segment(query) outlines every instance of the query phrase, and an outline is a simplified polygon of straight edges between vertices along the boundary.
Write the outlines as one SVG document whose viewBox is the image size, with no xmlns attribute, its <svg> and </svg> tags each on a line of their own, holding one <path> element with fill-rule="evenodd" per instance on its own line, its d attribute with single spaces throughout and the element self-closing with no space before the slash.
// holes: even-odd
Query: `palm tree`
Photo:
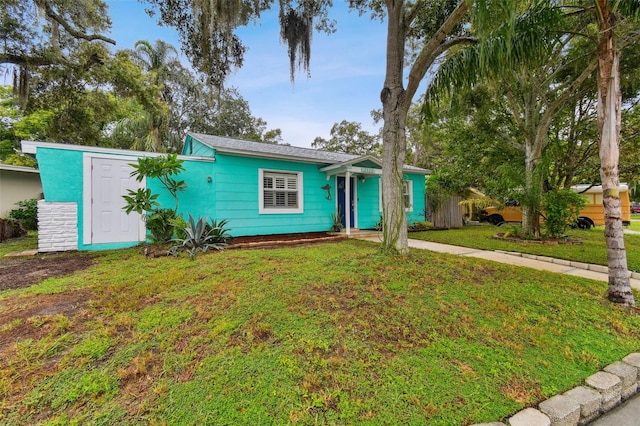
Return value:
<svg viewBox="0 0 640 426">
<path fill-rule="evenodd" d="M 115 134 L 131 135 L 134 139 L 133 148 L 149 151 L 161 152 L 166 150 L 168 143 L 168 107 L 167 103 L 171 98 L 170 83 L 178 68 L 182 67 L 177 56 L 177 50 L 171 45 L 161 40 L 157 40 L 154 45 L 144 39 L 135 43 L 135 49 L 131 53 L 133 59 L 142 69 L 148 73 L 149 89 L 146 96 L 140 96 L 139 101 L 144 111 L 119 121 L 116 126 Z M 148 95 L 149 92 L 156 95 Z"/>
<path fill-rule="evenodd" d="M 152 83 L 158 86 L 166 87 L 166 83 L 172 78 L 174 67 L 181 67 L 178 56 L 178 52 L 174 46 L 161 40 L 157 40 L 153 46 L 148 40 L 140 40 L 135 43 L 132 53 L 133 59 L 146 71 L 151 74 Z M 163 95 L 167 92 L 163 91 Z"/>
<path fill-rule="evenodd" d="M 483 39 L 479 45 L 468 48 L 453 57 L 441 68 L 437 78 L 432 83 L 431 91 L 433 98 L 438 99 L 437 94 L 454 83 L 471 84 L 481 77 L 524 66 L 531 66 L 531 60 L 544 58 L 546 52 L 551 51 L 549 43 L 560 34 L 580 35 L 593 40 L 593 35 L 588 33 L 589 25 L 585 25 L 585 20 L 591 18 L 598 28 L 592 53 L 594 66 L 597 70 L 599 146 L 601 166 L 601 177 L 604 191 L 603 200 L 605 211 L 605 234 L 609 263 L 609 279 L 608 300 L 626 306 L 635 306 L 635 301 L 631 292 L 624 245 L 620 203 L 618 192 L 619 181 L 618 174 L 621 114 L 620 70 L 620 47 L 637 42 L 640 37 L 639 31 L 628 31 L 630 24 L 636 29 L 640 4 L 634 0 L 612 2 L 605 0 L 595 0 L 591 6 L 563 4 L 546 0 L 535 5 L 515 20 L 499 27 L 493 34 Z M 576 80 L 587 78 L 588 68 Z M 583 33 L 573 23 L 579 19 Z M 624 39 L 619 44 L 619 37 Z"/>
<path fill-rule="evenodd" d="M 594 5 L 590 10 L 598 26 L 597 54 L 598 60 L 597 86 L 598 92 L 598 109 L 599 153 L 601 165 L 600 172 L 603 189 L 603 201 L 605 212 L 605 235 L 607 246 L 609 272 L 608 299 L 615 303 L 627 306 L 636 306 L 630 284 L 622 224 L 622 210 L 618 191 L 619 185 L 619 161 L 622 97 L 620 87 L 620 49 L 626 44 L 637 42 L 639 36 L 637 31 L 620 40 L 620 28 L 632 23 L 637 27 L 640 4 L 633 0 L 619 1 L 595 0 Z"/>
<path fill-rule="evenodd" d="M 162 139 L 160 135 L 160 123 L 154 122 L 155 117 L 147 111 L 142 110 L 133 114 L 118 121 L 113 131 L 113 136 L 117 138 L 122 138 L 133 137 L 133 142 L 130 148 L 135 150 L 155 152 L 160 152 L 162 145 Z"/>
</svg>

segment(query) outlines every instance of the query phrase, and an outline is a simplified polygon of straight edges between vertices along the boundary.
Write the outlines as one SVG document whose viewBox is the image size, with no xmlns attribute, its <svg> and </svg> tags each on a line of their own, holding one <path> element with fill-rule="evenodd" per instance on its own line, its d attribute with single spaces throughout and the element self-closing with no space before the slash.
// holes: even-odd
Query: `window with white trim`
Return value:
<svg viewBox="0 0 640 426">
<path fill-rule="evenodd" d="M 403 198 L 406 212 L 413 212 L 413 180 L 403 180 Z M 379 180 L 379 211 L 381 212 L 383 211 L 382 200 L 382 177 Z"/>
<path fill-rule="evenodd" d="M 259 172 L 259 212 L 263 214 L 294 213 L 303 213 L 302 180 L 302 172 L 294 172 L 272 171 L 260 169 Z"/>
<path fill-rule="evenodd" d="M 403 189 L 404 203 L 406 211 L 413 211 L 413 181 L 409 180 L 403 180 Z"/>
</svg>

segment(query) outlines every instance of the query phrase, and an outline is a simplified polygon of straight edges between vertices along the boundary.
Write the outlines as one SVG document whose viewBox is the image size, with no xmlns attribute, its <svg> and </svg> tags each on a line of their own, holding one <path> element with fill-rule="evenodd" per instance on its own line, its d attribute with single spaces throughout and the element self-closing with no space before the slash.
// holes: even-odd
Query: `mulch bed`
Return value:
<svg viewBox="0 0 640 426">
<path fill-rule="evenodd" d="M 513 235 L 505 237 L 505 233 L 500 233 L 493 235 L 493 238 L 504 241 L 520 243 L 546 244 L 549 245 L 566 244 L 579 245 L 584 242 L 580 239 L 564 237 L 566 238 L 553 238 L 547 237 L 539 239 L 531 239 L 523 238 Z"/>
<path fill-rule="evenodd" d="M 299 233 L 291 234 L 269 235 L 247 236 L 233 238 L 230 242 L 229 249 L 250 248 L 267 248 L 315 243 L 337 241 L 345 239 L 346 235 L 331 235 L 325 232 L 315 232 L 311 233 Z"/>
</svg>

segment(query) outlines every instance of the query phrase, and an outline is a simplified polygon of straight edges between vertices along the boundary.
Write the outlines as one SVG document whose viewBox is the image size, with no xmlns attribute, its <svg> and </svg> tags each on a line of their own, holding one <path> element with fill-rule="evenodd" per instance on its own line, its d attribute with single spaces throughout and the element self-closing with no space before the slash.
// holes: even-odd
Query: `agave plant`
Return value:
<svg viewBox="0 0 640 426">
<path fill-rule="evenodd" d="M 227 241 L 232 238 L 229 231 L 226 227 L 228 220 L 224 219 L 218 222 L 216 219 L 212 219 L 210 225 L 207 226 L 210 228 L 211 243 L 220 243 L 227 246 Z"/>
<path fill-rule="evenodd" d="M 228 231 L 222 227 L 228 222 L 224 219 L 218 223 L 214 220 L 211 226 L 208 217 L 198 218 L 197 221 L 188 213 L 187 225 L 183 228 L 184 234 L 184 238 L 174 238 L 175 245 L 170 248 L 169 253 L 177 256 L 180 251 L 187 251 L 191 259 L 194 259 L 198 251 L 205 252 L 212 248 L 217 250 L 221 250 L 227 245 L 226 241 L 229 237 Z"/>
</svg>

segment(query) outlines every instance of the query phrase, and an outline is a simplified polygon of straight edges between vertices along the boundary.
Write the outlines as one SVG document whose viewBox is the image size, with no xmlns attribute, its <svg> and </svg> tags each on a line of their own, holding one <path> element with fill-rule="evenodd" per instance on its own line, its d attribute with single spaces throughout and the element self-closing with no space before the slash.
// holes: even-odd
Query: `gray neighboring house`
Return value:
<svg viewBox="0 0 640 426">
<path fill-rule="evenodd" d="M 40 199 L 43 192 L 40 177 L 39 170 L 34 168 L 21 166 L 9 165 L 0 163 L 0 217 L 7 217 L 10 211 L 17 208 L 16 202 L 35 198 Z"/>
</svg>

